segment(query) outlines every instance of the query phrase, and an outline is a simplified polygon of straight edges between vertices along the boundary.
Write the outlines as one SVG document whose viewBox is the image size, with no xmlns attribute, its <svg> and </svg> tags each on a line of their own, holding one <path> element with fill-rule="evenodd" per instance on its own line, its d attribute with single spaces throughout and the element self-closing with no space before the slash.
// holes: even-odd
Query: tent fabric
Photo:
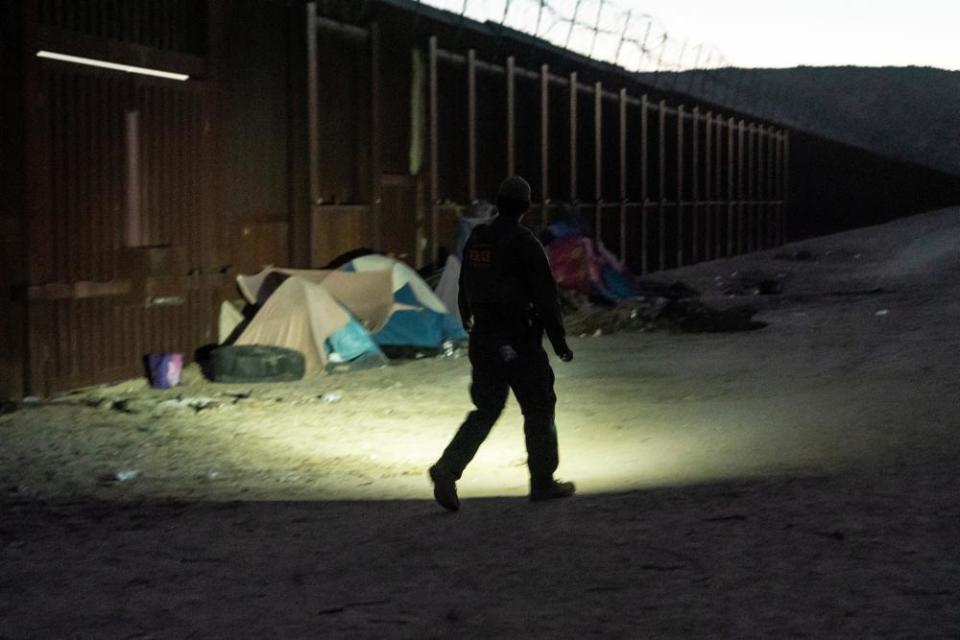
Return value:
<svg viewBox="0 0 960 640">
<path fill-rule="evenodd" d="M 614 302 L 637 296 L 640 292 L 633 274 L 618 264 L 617 260 L 602 244 L 582 233 L 574 222 L 568 221 L 561 221 L 551 225 L 548 229 L 551 240 L 545 247 L 553 275 L 560 288 Z"/>
<path fill-rule="evenodd" d="M 256 275 L 241 275 L 237 277 L 238 286 L 245 299 L 252 304 L 263 304 L 270 296 L 275 288 L 269 286 L 277 273 L 284 277 L 296 276 L 312 283 L 321 285 L 339 302 L 351 312 L 368 331 L 378 331 L 386 324 L 390 316 L 397 308 L 394 300 L 392 278 L 390 272 L 380 271 L 350 272 L 341 270 L 303 270 L 268 267 Z"/>
<path fill-rule="evenodd" d="M 560 288 L 571 290 L 586 294 L 590 293 L 596 283 L 600 282 L 600 262 L 592 248 L 590 239 L 580 236 L 556 237 L 547 247 L 548 258 L 554 278 Z"/>
<path fill-rule="evenodd" d="M 387 324 L 372 336 L 379 346 L 411 346 L 429 348 L 439 347 L 447 340 L 456 341 L 466 339 L 466 335 L 460 322 L 446 313 L 439 313 L 431 309 L 417 306 L 418 301 L 410 284 L 401 288 L 395 295 L 397 300 L 406 307 L 394 312 Z"/>
<path fill-rule="evenodd" d="M 461 262 L 456 255 L 449 255 L 447 260 L 436 290 L 436 294 L 448 309 L 448 315 L 462 325 L 463 321 L 460 315 L 458 300 L 459 286 L 459 278 L 461 267 Z"/>
<path fill-rule="evenodd" d="M 380 346 L 409 346 L 427 348 L 438 348 L 446 341 L 462 341 L 467 338 L 461 322 L 450 314 L 448 308 L 415 271 L 406 264 L 385 256 L 370 255 L 360 257 L 343 266 L 342 270 L 355 273 L 377 272 L 390 274 L 393 300 L 396 305 L 386 324 L 372 332 L 372 337 Z"/>
<path fill-rule="evenodd" d="M 305 353 L 307 373 L 323 370 L 329 362 L 343 362 L 384 356 L 380 346 L 440 349 L 446 341 L 465 341 L 466 335 L 458 318 L 449 314 L 446 306 L 411 267 L 385 256 L 368 255 L 356 258 L 337 270 L 301 270 L 270 267 L 258 274 L 237 276 L 238 286 L 247 302 L 261 307 L 235 344 L 259 344 L 289 347 Z"/>
<path fill-rule="evenodd" d="M 231 301 L 223 301 L 221 304 L 218 326 L 218 344 L 223 344 L 234 332 L 237 328 L 244 320 L 244 316 Z"/>
<path fill-rule="evenodd" d="M 365 357 L 383 357 L 382 353 L 366 332 L 323 286 L 301 277 L 287 277 L 265 302 L 234 344 L 241 345 L 262 345 L 283 346 L 304 353 L 306 374 L 322 371 L 330 360 L 337 362 L 350 361 Z"/>
<path fill-rule="evenodd" d="M 439 313 L 447 313 L 447 309 L 432 290 L 414 269 L 402 262 L 386 256 L 376 254 L 359 257 L 353 260 L 342 268 L 343 271 L 358 273 L 377 272 L 390 272 L 393 295 L 406 285 L 410 285 L 414 293 L 416 302 L 429 308 Z"/>
</svg>

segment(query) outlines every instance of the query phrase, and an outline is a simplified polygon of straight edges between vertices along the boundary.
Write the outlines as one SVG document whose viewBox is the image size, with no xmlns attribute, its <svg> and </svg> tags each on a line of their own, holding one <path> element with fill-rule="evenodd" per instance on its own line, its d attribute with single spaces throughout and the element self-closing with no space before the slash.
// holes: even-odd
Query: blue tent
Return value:
<svg viewBox="0 0 960 640">
<path fill-rule="evenodd" d="M 349 322 L 329 336 L 324 342 L 324 349 L 329 363 L 382 363 L 385 359 L 384 354 L 369 334 L 351 314 Z"/>
<path fill-rule="evenodd" d="M 396 347 L 413 347 L 427 349 L 441 349 L 445 342 L 459 342 L 467 340 L 467 336 L 459 319 L 449 313 L 445 305 L 415 271 L 406 264 L 382 255 L 367 255 L 355 259 L 340 268 L 345 271 L 352 272 L 375 271 L 391 271 L 395 307 L 386 323 L 378 330 L 370 335 L 379 346 Z"/>
</svg>

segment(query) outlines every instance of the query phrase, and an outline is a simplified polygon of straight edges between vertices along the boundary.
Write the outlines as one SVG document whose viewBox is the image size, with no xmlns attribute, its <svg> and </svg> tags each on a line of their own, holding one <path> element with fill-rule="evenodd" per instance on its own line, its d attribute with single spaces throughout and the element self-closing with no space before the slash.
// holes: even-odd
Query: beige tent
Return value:
<svg viewBox="0 0 960 640">
<path fill-rule="evenodd" d="M 236 345 L 268 345 L 281 346 L 297 350 L 304 354 L 306 374 L 322 371 L 328 363 L 324 345 L 328 338 L 351 321 L 349 314 L 342 308 L 324 286 L 299 277 L 288 277 L 272 294 L 237 340 Z"/>
<path fill-rule="evenodd" d="M 238 287 L 245 299 L 252 304 L 263 304 L 271 299 L 275 292 L 271 292 L 279 282 L 295 277 L 322 287 L 353 314 L 367 331 L 376 332 L 385 325 L 394 311 L 408 306 L 398 304 L 394 301 L 391 271 L 348 272 L 333 270 L 300 270 L 269 267 L 252 276 L 242 275 L 237 276 Z"/>
</svg>

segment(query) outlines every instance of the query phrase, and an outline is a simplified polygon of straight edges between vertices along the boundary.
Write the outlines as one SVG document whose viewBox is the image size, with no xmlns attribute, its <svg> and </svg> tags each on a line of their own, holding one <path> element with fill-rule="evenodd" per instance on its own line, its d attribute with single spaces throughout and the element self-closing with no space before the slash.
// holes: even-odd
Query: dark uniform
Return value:
<svg viewBox="0 0 960 640">
<path fill-rule="evenodd" d="M 556 287 L 542 246 L 530 231 L 511 218 L 499 215 L 492 222 L 476 227 L 465 246 L 459 284 L 459 304 L 461 317 L 470 330 L 469 356 L 472 367 L 471 399 L 477 408 L 469 414 L 438 462 L 455 479 L 459 479 L 503 410 L 510 388 L 514 392 L 524 416 L 524 430 L 532 485 L 551 483 L 558 464 L 558 449 L 554 415 L 555 410 L 554 375 L 542 345 L 544 331 L 558 354 L 568 353 Z"/>
</svg>

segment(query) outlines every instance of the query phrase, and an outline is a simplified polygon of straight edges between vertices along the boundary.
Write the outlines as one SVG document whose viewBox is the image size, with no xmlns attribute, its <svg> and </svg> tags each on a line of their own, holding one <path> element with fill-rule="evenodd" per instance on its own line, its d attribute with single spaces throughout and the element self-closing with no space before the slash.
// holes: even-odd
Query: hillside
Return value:
<svg viewBox="0 0 960 640">
<path fill-rule="evenodd" d="M 955 174 L 960 172 L 960 73 L 925 67 L 799 67 L 787 69 L 723 69 L 672 74 L 644 74 L 643 79 L 662 88 L 688 94 L 713 103 L 851 144 Z"/>
</svg>

